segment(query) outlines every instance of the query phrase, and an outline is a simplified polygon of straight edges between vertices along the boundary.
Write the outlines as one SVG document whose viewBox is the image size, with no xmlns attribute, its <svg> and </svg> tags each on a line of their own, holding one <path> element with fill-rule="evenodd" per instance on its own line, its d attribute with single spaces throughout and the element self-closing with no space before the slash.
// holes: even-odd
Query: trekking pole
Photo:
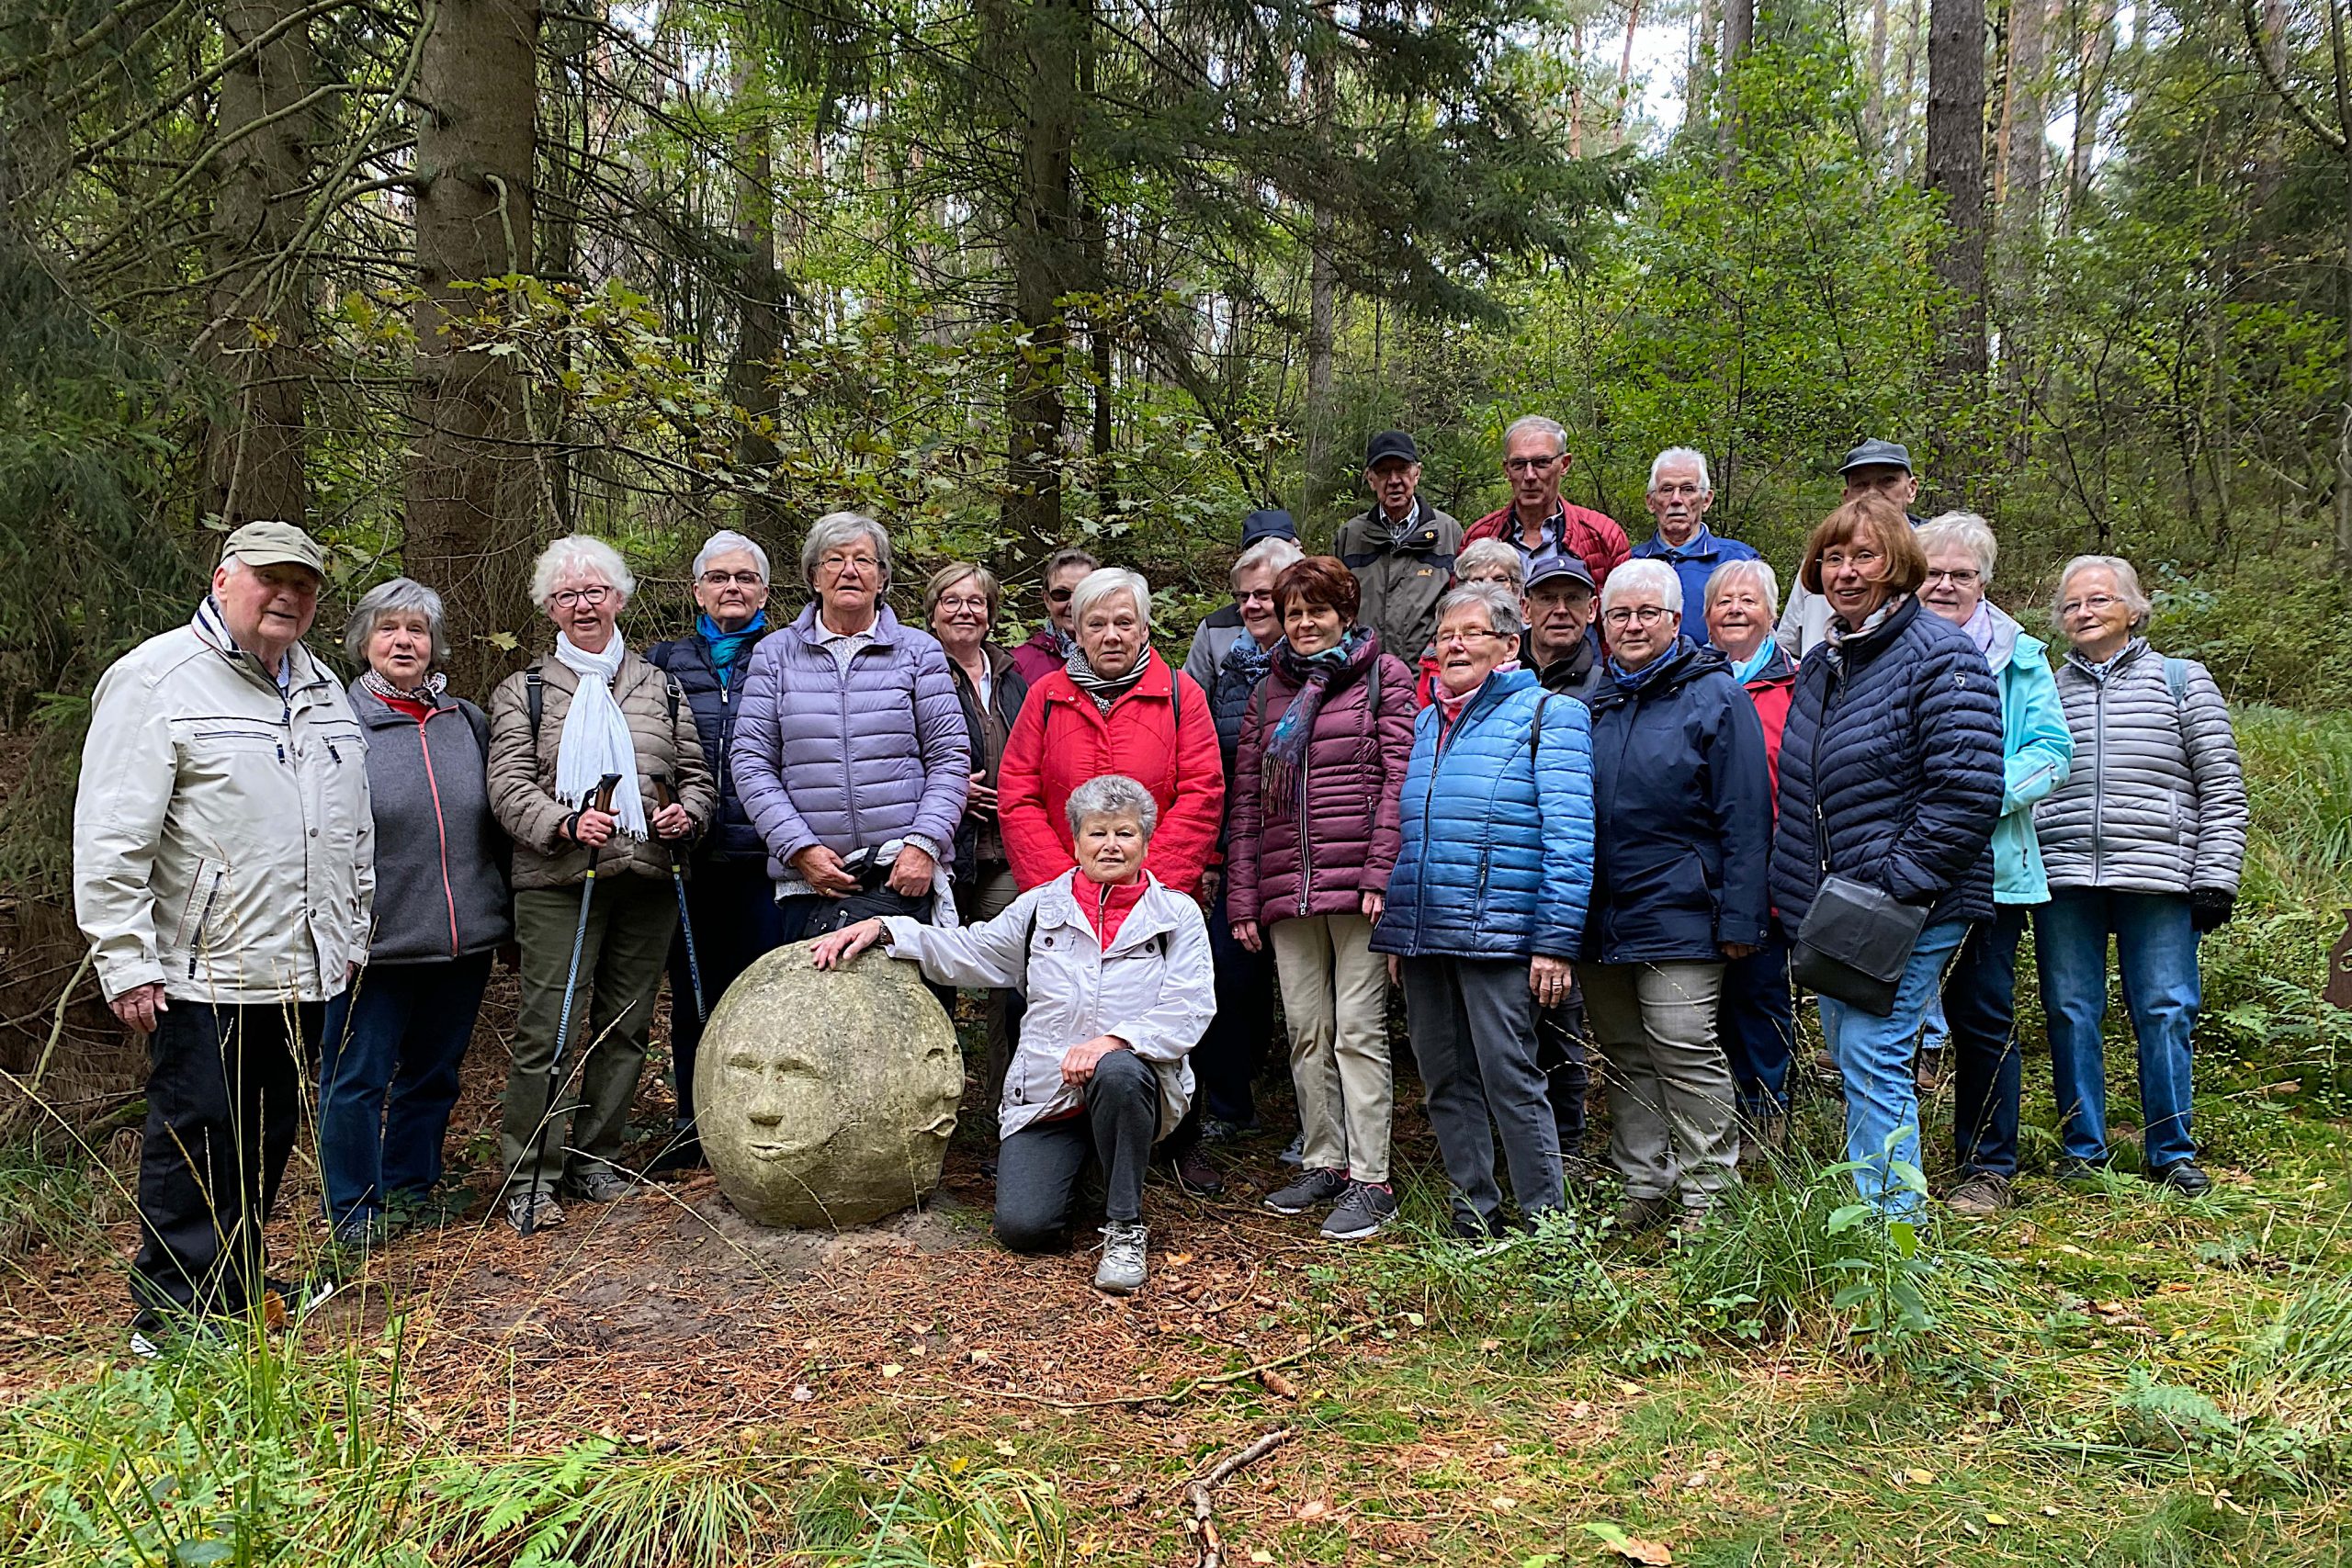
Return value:
<svg viewBox="0 0 2352 1568">
<path fill-rule="evenodd" d="M 671 874 L 678 903 L 682 936 L 688 965 L 694 1004 L 698 1022 L 707 1023 L 708 1015 L 682 870 L 674 842 L 665 840 Z M 658 773 L 651 775 L 658 809 L 678 803 L 678 797 L 669 774 Z"/>
<path fill-rule="evenodd" d="M 527 1167 L 535 1182 L 548 1123 L 555 1116 L 555 1102 L 560 1088 L 563 1055 L 576 997 L 576 992 L 602 846 L 591 846 L 582 893 L 553 1054 L 548 1074 L 547 1105 L 533 1137 Z M 608 815 L 621 774 L 606 774 L 602 778 L 588 807 Z M 535 1199 L 519 1232 L 527 1237 L 537 1226 L 537 1204 Z"/>
</svg>

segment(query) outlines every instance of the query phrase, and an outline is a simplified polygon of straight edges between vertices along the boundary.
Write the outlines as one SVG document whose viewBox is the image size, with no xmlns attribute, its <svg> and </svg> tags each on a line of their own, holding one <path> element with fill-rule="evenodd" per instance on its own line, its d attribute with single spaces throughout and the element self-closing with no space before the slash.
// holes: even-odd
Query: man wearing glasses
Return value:
<svg viewBox="0 0 2352 1568">
<path fill-rule="evenodd" d="M 1707 581 L 1718 567 L 1731 561 L 1758 558 L 1757 550 L 1743 542 L 1715 536 L 1703 521 L 1714 497 L 1705 456 L 1691 447 L 1679 446 L 1663 450 L 1654 458 L 1645 505 L 1657 522 L 1657 533 L 1631 551 L 1634 558 L 1656 558 L 1673 569 L 1681 584 L 1685 606 L 1704 605 Z"/>
<path fill-rule="evenodd" d="M 646 660 L 673 676 L 692 711 L 705 759 L 718 789 L 718 827 L 697 841 L 686 886 L 704 1009 L 714 1006 L 736 976 L 781 941 L 782 921 L 765 864 L 765 846 L 738 795 L 728 757 L 752 649 L 768 634 L 769 558 L 760 545 L 740 533 L 722 529 L 709 536 L 695 558 L 692 590 L 698 611 L 694 629 L 682 637 L 651 645 Z M 673 1005 L 671 1038 L 675 1087 L 675 1136 L 649 1168 L 657 1171 L 697 1168 L 703 1161 L 695 1128 L 692 1078 L 704 1018 L 695 998 L 695 973 L 683 927 L 673 941 L 668 964 Z"/>
<path fill-rule="evenodd" d="M 1624 530 L 1604 513 L 1563 502 L 1561 485 L 1572 461 L 1566 452 L 1566 431 L 1557 422 L 1531 414 L 1516 421 L 1505 430 L 1503 466 L 1513 493 L 1510 504 L 1477 520 L 1464 535 L 1464 546 L 1487 538 L 1505 538 L 1516 546 L 1527 566 L 1563 553 L 1583 561 L 1598 587 L 1604 588 L 1609 572 L 1630 557 L 1630 545 Z"/>
</svg>

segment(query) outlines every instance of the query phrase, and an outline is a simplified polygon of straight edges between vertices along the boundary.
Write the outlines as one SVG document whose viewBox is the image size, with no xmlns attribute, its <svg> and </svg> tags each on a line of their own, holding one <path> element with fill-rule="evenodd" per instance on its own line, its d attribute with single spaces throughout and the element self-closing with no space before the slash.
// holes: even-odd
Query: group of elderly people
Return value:
<svg viewBox="0 0 2352 1568">
<path fill-rule="evenodd" d="M 1074 549 L 1043 564 L 1043 624 L 1008 651 L 998 579 L 972 561 L 931 575 L 917 627 L 892 610 L 889 534 L 854 513 L 812 524 L 798 563 L 811 598 L 788 626 L 769 624 L 770 561 L 741 534 L 714 534 L 695 559 L 693 630 L 633 653 L 618 629 L 637 582 L 617 550 L 585 536 L 556 540 L 532 572 L 554 644 L 478 707 L 447 693 L 441 601 L 404 578 L 363 597 L 345 634 L 359 675 L 343 690 L 304 649 L 324 560 L 299 528 L 258 523 L 233 534 L 194 622 L 126 655 L 99 685 L 76 810 L 77 902 L 107 997 L 126 1022 L 156 1034 L 134 1283 L 141 1334 L 264 1300 L 259 1232 L 292 1142 L 302 1040 L 316 1038 L 321 1168 L 335 1237 L 358 1247 L 443 1214 L 441 1146 L 494 952 L 516 944 L 522 993 L 502 1122 L 503 1215 L 526 1235 L 632 1188 L 621 1145 L 666 972 L 679 1124 L 657 1165 L 697 1164 L 691 1080 L 707 1009 L 760 953 L 808 938 L 821 967 L 878 942 L 945 987 L 989 990 L 984 1091 L 997 1109 L 998 1233 L 1021 1250 L 1065 1244 L 1090 1163 L 1107 1184 L 1100 1286 L 1131 1292 L 1146 1278 L 1141 1183 L 1154 1157 L 1196 1190 L 1220 1185 L 1200 1147 L 1256 1125 L 1252 1084 L 1279 996 L 1300 1123 L 1295 1175 L 1263 1200 L 1339 1240 L 1372 1235 L 1393 1218 L 1388 987 L 1397 985 L 1461 1236 L 1498 1237 L 1556 1209 L 1583 1157 L 1589 1042 L 1600 1053 L 1623 1230 L 1691 1226 L 1787 1125 L 1797 991 L 1816 992 L 1862 1193 L 1893 1219 L 1921 1211 L 1917 1049 L 1939 1006 L 1954 1060 L 1955 1211 L 1989 1214 L 2009 1201 L 2020 1099 L 2013 967 L 2032 914 L 2068 1175 L 2105 1164 L 2106 943 L 2114 938 L 2138 1047 L 2147 1176 L 2183 1192 L 2205 1189 L 2189 1128 L 2198 936 L 2230 917 L 2247 815 L 2225 704 L 2202 667 L 2150 650 L 2147 593 L 2120 558 L 2070 561 L 2052 605 L 2060 658 L 1990 600 L 1995 535 L 1972 513 L 1913 519 L 1908 454 L 1874 441 L 1849 455 L 1845 499 L 1808 536 L 1791 605 L 1752 548 L 1711 534 L 1705 458 L 1676 447 L 1652 465 L 1647 542 L 1560 498 L 1566 434 L 1533 418 L 1505 434 L 1511 503 L 1466 530 L 1422 499 L 1412 436 L 1383 432 L 1366 452 L 1371 505 L 1312 557 L 1281 512 L 1250 517 L 1227 608 L 1201 625 L 1181 671 L 1154 647 L 1149 583 Z"/>
</svg>

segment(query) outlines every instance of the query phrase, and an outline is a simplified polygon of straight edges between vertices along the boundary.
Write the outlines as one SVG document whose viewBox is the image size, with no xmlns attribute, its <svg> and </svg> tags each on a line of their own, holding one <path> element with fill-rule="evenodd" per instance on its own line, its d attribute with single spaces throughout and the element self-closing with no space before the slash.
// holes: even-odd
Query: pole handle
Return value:
<svg viewBox="0 0 2352 1568">
<path fill-rule="evenodd" d="M 678 796 L 670 774 L 666 773 L 656 773 L 650 775 L 655 795 L 657 808 L 664 808 L 678 802 Z"/>
<path fill-rule="evenodd" d="M 593 798 L 593 808 L 600 812 L 609 814 L 612 808 L 614 795 L 621 781 L 622 775 L 616 773 L 608 773 L 602 778 Z"/>
</svg>

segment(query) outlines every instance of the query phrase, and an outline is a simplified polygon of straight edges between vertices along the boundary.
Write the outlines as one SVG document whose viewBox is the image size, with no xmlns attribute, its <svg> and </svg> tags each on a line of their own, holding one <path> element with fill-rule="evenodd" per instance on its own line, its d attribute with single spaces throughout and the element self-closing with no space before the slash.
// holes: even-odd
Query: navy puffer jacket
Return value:
<svg viewBox="0 0 2352 1568">
<path fill-rule="evenodd" d="M 1722 652 L 1681 637 L 1629 687 L 1603 674 L 1590 694 L 1597 846 L 1594 882 L 1582 953 L 1586 960 L 1614 964 L 1721 960 L 1721 943 L 1762 944 L 1769 915 L 1769 868 L 1773 807 L 1761 723 Z"/>
<path fill-rule="evenodd" d="M 709 643 L 698 633 L 691 632 L 683 637 L 653 644 L 645 652 L 648 662 L 669 672 L 678 682 L 684 699 L 690 705 L 707 762 L 719 789 L 718 830 L 703 835 L 695 847 L 695 860 L 763 857 L 766 852 L 757 829 L 738 796 L 728 755 L 741 707 L 742 688 L 758 639 L 744 646 L 733 669 L 732 683 L 722 682 L 710 657 Z"/>
<path fill-rule="evenodd" d="M 1783 928 L 1793 934 L 1810 908 L 1821 878 L 1815 826 L 1818 800 L 1831 871 L 1884 889 L 1901 901 L 1928 905 L 1928 923 L 1989 919 L 1994 912 L 1991 837 L 2001 811 L 2004 780 L 2002 720 L 1996 683 L 1984 658 L 1962 630 L 1907 598 L 1879 626 L 1844 642 L 1842 664 L 1826 642 L 1807 651 L 1798 673 L 1780 756 L 1780 813 L 1773 851 L 1771 889 Z"/>
</svg>

